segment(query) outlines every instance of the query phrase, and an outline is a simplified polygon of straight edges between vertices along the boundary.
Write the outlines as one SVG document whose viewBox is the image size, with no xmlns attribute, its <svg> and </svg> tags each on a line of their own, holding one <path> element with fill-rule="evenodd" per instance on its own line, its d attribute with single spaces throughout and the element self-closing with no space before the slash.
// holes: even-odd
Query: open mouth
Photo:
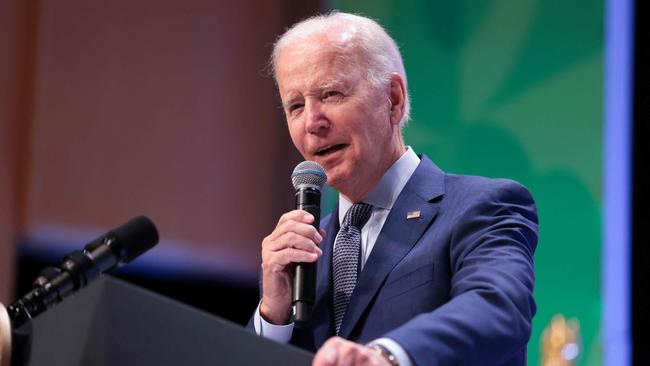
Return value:
<svg viewBox="0 0 650 366">
<path fill-rule="evenodd" d="M 322 149 L 317 151 L 316 154 L 318 156 L 326 156 L 332 153 L 342 149 L 346 147 L 348 145 L 344 144 L 336 144 L 338 145 L 333 145 Z"/>
</svg>

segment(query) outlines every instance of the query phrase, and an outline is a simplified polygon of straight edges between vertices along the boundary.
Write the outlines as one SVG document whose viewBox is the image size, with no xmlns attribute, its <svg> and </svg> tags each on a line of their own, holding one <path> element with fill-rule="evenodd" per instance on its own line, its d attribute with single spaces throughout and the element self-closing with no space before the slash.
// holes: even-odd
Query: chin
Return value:
<svg viewBox="0 0 650 366">
<path fill-rule="evenodd" d="M 330 173 L 327 173 L 328 177 L 327 184 L 334 189 L 340 192 L 344 191 L 345 189 L 346 184 L 350 185 L 351 179 L 350 175 L 343 174 L 338 173 L 340 174 L 332 173 L 330 176 Z"/>
<path fill-rule="evenodd" d="M 329 186 L 339 191 L 339 188 L 342 182 L 341 178 L 338 178 L 340 177 L 333 175 L 328 174 L 330 173 L 326 173 L 328 176 L 328 178 L 326 182 L 328 186 Z"/>
</svg>

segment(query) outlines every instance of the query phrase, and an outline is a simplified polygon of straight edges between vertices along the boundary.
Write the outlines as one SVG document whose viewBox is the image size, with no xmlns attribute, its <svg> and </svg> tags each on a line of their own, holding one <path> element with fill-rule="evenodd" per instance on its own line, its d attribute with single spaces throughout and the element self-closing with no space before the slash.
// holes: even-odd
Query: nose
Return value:
<svg viewBox="0 0 650 366">
<path fill-rule="evenodd" d="M 307 121 L 306 122 L 306 129 L 309 134 L 317 134 L 322 133 L 325 129 L 329 128 L 330 123 L 324 113 L 319 102 L 317 101 L 308 101 L 305 105 L 305 109 Z"/>
</svg>

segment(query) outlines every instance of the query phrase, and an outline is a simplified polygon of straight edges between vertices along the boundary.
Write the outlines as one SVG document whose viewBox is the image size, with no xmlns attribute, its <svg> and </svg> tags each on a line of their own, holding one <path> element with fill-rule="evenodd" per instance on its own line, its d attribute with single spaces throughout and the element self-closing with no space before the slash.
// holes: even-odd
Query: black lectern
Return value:
<svg viewBox="0 0 650 366">
<path fill-rule="evenodd" d="M 85 365 L 101 366 L 170 365 L 179 366 L 202 365 L 309 365 L 314 355 L 290 345 L 282 345 L 254 335 L 240 326 L 143 289 L 111 277 L 105 277 L 53 308 L 32 320 L 16 330 L 15 340 L 22 342 L 20 334 L 29 335 L 29 346 L 24 348 L 25 364 L 31 366 L 52 365 L 70 366 Z"/>
</svg>

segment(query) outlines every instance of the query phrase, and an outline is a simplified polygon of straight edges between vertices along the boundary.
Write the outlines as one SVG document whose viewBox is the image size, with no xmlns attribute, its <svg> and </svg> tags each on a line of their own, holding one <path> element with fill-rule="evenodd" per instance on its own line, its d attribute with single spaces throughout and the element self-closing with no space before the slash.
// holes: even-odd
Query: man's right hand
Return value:
<svg viewBox="0 0 650 366">
<path fill-rule="evenodd" d="M 315 262 L 323 253 L 318 246 L 322 241 L 325 233 L 321 228 L 318 232 L 312 225 L 315 217 L 303 210 L 294 210 L 282 215 L 272 233 L 265 238 L 262 243 L 262 287 L 263 295 L 260 310 L 262 317 L 267 321 L 276 325 L 288 323 L 291 305 L 292 285 L 292 277 L 295 263 L 304 262 Z"/>
</svg>

